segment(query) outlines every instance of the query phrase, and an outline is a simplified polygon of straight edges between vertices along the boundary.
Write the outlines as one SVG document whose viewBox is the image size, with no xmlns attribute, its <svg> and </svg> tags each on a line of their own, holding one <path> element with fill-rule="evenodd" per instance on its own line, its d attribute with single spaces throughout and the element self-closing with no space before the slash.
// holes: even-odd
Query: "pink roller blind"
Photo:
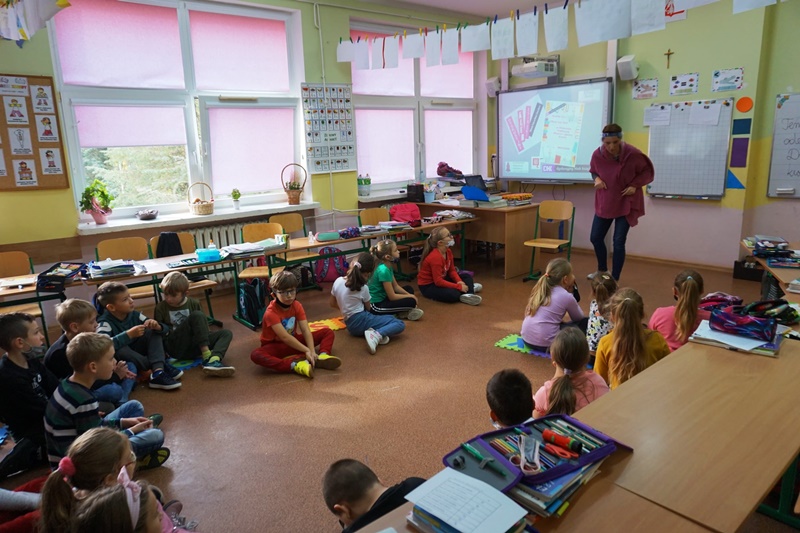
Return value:
<svg viewBox="0 0 800 533">
<path fill-rule="evenodd" d="M 351 66 L 353 90 L 354 94 L 396 96 L 414 96 L 414 59 L 402 59 L 402 42 L 399 51 L 399 67 L 392 69 L 358 70 Z M 371 40 L 375 37 L 386 37 L 387 35 L 376 33 L 351 30 L 350 35 L 354 42 L 359 38 L 363 39 L 367 38 Z"/>
<path fill-rule="evenodd" d="M 190 11 L 190 23 L 197 89 L 205 90 L 270 91 L 281 92 L 289 90 L 289 74 L 285 23 L 282 21 L 195 11 Z"/>
<path fill-rule="evenodd" d="M 74 0 L 71 7 L 60 12 L 54 19 L 58 44 L 58 53 L 65 84 L 107 87 L 155 88 L 183 89 L 185 85 L 178 26 L 177 13 L 175 9 L 124 2 L 101 0 Z"/>
<path fill-rule="evenodd" d="M 459 63 L 452 65 L 441 65 L 429 68 L 421 66 L 420 71 L 420 92 L 422 96 L 433 97 L 468 98 L 473 98 L 474 92 L 473 53 L 459 53 Z"/>
<path fill-rule="evenodd" d="M 356 109 L 355 113 L 357 137 L 357 151 L 358 173 L 363 174 L 369 173 L 373 182 L 390 181 L 413 179 L 415 166 L 414 133 L 414 110 Z"/>
<path fill-rule="evenodd" d="M 438 163 L 443 161 L 467 174 L 473 173 L 473 111 L 464 110 L 440 111 L 436 110 L 424 110 L 425 134 L 426 176 L 436 176 Z"/>
<path fill-rule="evenodd" d="M 211 173 L 215 194 L 229 194 L 233 188 L 238 188 L 242 193 L 282 189 L 280 177 L 282 168 L 286 165 L 295 161 L 294 146 L 294 110 L 290 108 L 254 108 L 209 108 L 210 141 L 212 158 Z"/>
<path fill-rule="evenodd" d="M 91 106 L 74 106 L 77 123 L 80 146 L 84 148 L 99 147 L 148 146 L 171 145 L 186 145 L 186 138 L 183 107 Z"/>
</svg>

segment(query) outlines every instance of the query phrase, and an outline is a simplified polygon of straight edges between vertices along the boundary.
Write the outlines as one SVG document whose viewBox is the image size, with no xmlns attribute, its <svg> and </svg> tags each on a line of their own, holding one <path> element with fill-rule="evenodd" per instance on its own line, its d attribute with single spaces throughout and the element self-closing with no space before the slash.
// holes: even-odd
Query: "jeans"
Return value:
<svg viewBox="0 0 800 533">
<path fill-rule="evenodd" d="M 613 221 L 614 225 L 613 246 L 612 269 L 611 273 L 613 278 L 618 281 L 620 277 L 625 259 L 625 247 L 627 235 L 630 228 L 625 216 L 618 217 L 614 219 L 606 219 L 595 215 L 592 225 L 590 239 L 593 245 L 597 259 L 598 271 L 607 271 L 607 260 L 608 252 L 604 241 Z"/>
<path fill-rule="evenodd" d="M 383 336 L 392 336 L 398 334 L 405 330 L 405 325 L 403 321 L 391 315 L 377 315 L 367 311 L 362 311 L 352 315 L 345 321 L 348 332 L 354 336 L 363 336 L 366 330 L 371 328 L 375 330 Z"/>
<path fill-rule="evenodd" d="M 127 402 L 130 394 L 136 384 L 136 380 L 127 378 L 118 383 L 110 382 L 92 391 L 98 401 L 102 401 L 111 403 L 118 407 Z M 137 370 L 135 364 L 131 362 L 127 362 L 127 366 L 130 371 L 136 374 Z"/>
<path fill-rule="evenodd" d="M 128 438 L 129 439 L 131 447 L 137 458 L 141 458 L 161 448 L 164 442 L 164 437 L 163 433 L 160 429 L 152 428 L 140 432 Z M 121 406 L 107 415 L 103 420 L 108 421 L 116 419 L 144 417 L 144 410 L 142 404 L 134 399 L 125 403 Z"/>
<path fill-rule="evenodd" d="M 128 345 L 117 349 L 114 357 L 118 360 L 122 360 L 134 363 L 139 370 L 153 370 L 151 371 L 163 370 L 165 362 L 165 353 L 162 335 L 151 330 L 146 329 L 144 335 L 134 340 Z"/>
</svg>

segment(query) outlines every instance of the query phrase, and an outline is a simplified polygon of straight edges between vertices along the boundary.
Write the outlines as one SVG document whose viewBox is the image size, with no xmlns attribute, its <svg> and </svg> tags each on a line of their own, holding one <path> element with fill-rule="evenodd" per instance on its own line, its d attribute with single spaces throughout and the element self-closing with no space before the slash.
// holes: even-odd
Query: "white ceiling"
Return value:
<svg viewBox="0 0 800 533">
<path fill-rule="evenodd" d="M 519 9 L 521 13 L 532 11 L 535 4 L 541 8 L 544 4 L 544 0 L 527 1 L 515 0 L 495 0 L 491 3 L 484 0 L 405 0 L 401 2 L 389 0 L 361 0 L 367 3 L 399 7 L 419 8 L 421 5 L 426 11 L 441 12 L 448 12 L 452 14 L 466 14 L 479 18 L 492 17 L 497 14 L 500 18 L 508 18 L 510 11 Z M 561 2 L 557 0 L 549 3 L 551 6 Z"/>
</svg>

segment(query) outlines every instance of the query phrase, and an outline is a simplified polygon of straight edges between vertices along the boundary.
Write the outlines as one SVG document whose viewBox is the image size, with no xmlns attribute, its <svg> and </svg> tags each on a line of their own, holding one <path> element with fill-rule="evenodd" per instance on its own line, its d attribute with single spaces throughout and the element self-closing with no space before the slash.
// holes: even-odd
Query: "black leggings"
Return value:
<svg viewBox="0 0 800 533">
<path fill-rule="evenodd" d="M 432 300 L 448 303 L 455 303 L 460 301 L 460 297 L 463 293 L 459 289 L 440 287 L 433 284 L 427 285 L 420 285 L 419 288 L 423 296 Z M 472 277 L 461 272 L 459 275 L 462 281 L 467 285 L 468 289 L 467 293 L 474 293 L 474 283 Z M 445 281 L 455 282 L 445 275 Z"/>
<path fill-rule="evenodd" d="M 372 303 L 371 302 L 370 311 L 375 314 L 393 314 L 410 311 L 416 307 L 416 299 L 408 297 L 404 297 L 396 300 L 391 300 L 387 298 L 380 302 Z M 407 293 L 414 295 L 413 286 L 407 285 L 402 287 Z"/>
</svg>

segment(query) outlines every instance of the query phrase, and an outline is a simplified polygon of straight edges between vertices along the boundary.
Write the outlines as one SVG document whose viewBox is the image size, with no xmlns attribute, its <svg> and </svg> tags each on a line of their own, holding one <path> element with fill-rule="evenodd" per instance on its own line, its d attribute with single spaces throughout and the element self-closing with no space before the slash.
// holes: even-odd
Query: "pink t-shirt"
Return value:
<svg viewBox="0 0 800 533">
<path fill-rule="evenodd" d="M 608 392 L 609 388 L 604 379 L 589 369 L 583 373 L 583 377 L 573 378 L 573 384 L 576 389 L 576 411 L 580 410 L 591 402 Z M 545 382 L 534 395 L 534 400 L 535 404 L 534 415 L 538 417 L 544 416 L 549 409 L 549 398 L 554 379 Z"/>
<path fill-rule="evenodd" d="M 675 351 L 687 342 L 680 339 L 677 333 L 677 325 L 674 318 L 676 306 L 657 308 L 652 314 L 648 325 L 649 329 L 659 332 L 665 339 L 671 351 Z M 692 334 L 702 320 L 708 320 L 710 316 L 709 311 L 698 310 L 698 315 L 695 326 L 692 331 Z"/>
</svg>

